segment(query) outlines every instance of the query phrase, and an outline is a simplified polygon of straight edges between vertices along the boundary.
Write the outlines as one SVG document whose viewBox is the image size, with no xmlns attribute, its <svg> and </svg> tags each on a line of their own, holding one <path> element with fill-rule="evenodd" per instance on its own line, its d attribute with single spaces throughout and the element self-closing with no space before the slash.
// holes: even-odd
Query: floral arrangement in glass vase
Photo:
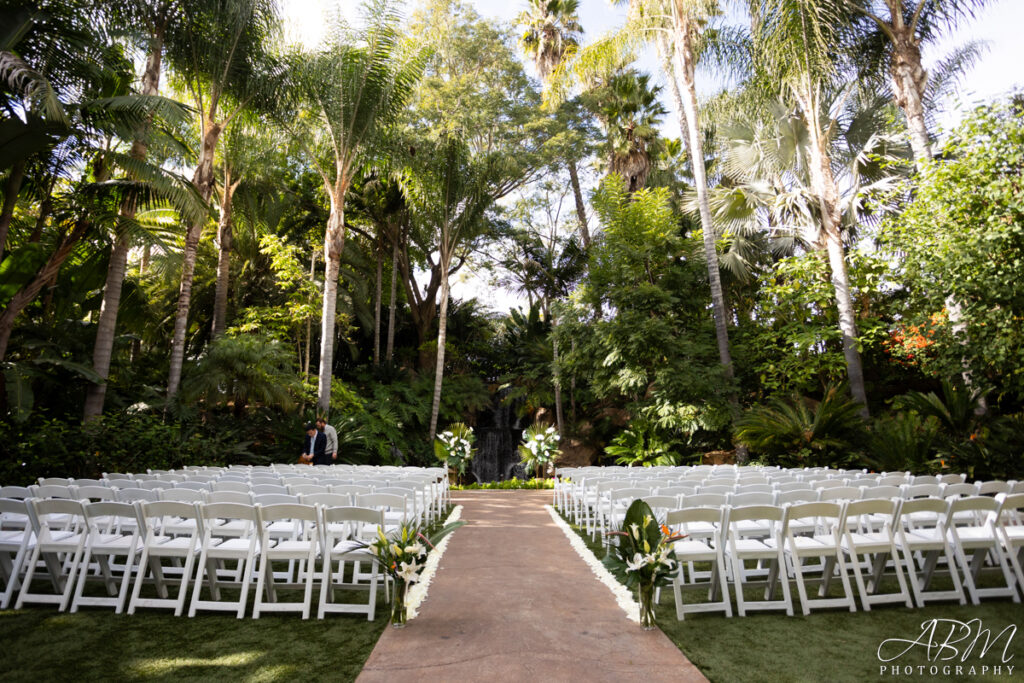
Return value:
<svg viewBox="0 0 1024 683">
<path fill-rule="evenodd" d="M 559 446 L 560 437 L 554 427 L 534 424 L 525 431 L 523 435 L 524 442 L 518 448 L 522 463 L 527 470 L 532 469 L 536 477 L 541 478 L 548 467 L 561 452 Z"/>
<path fill-rule="evenodd" d="M 407 602 L 409 586 L 418 581 L 425 566 L 428 555 L 444 537 L 466 523 L 461 521 L 455 521 L 447 524 L 438 531 L 428 537 L 420 526 L 406 523 L 387 533 L 378 527 L 377 536 L 368 546 L 370 551 L 375 557 L 381 569 L 391 578 L 393 585 L 391 611 L 391 624 L 397 628 L 403 627 L 408 619 Z"/>
<path fill-rule="evenodd" d="M 475 453 L 473 446 L 475 439 L 472 428 L 460 422 L 449 425 L 448 429 L 437 436 L 434 443 L 434 449 L 436 457 L 449 468 L 455 471 L 460 479 L 465 476 L 467 468 Z"/>
<path fill-rule="evenodd" d="M 638 498 L 632 502 L 625 514 L 622 530 L 609 533 L 618 543 L 610 546 L 603 563 L 614 576 L 625 583 L 628 588 L 637 588 L 640 608 L 640 623 L 645 630 L 655 629 L 654 596 L 655 588 L 669 585 L 679 569 L 673 555 L 673 544 L 686 536 L 679 534 L 674 534 L 669 528 L 659 524 L 649 505 Z"/>
</svg>

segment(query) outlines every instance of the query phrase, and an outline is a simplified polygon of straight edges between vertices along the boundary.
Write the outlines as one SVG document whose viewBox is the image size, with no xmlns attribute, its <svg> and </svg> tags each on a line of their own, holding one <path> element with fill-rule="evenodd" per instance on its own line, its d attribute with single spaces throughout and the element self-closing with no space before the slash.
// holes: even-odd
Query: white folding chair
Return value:
<svg viewBox="0 0 1024 683">
<path fill-rule="evenodd" d="M 113 606 L 117 615 L 123 611 L 138 554 L 141 549 L 140 528 L 145 527 L 137 505 L 128 503 L 103 501 L 85 504 L 84 508 L 88 532 L 83 559 L 81 563 L 70 611 L 74 614 L 80 606 Z M 89 566 L 92 559 L 96 559 L 109 596 L 84 596 L 84 589 L 89 576 Z M 118 567 L 111 559 L 124 556 L 124 563 Z M 120 570 L 120 582 L 116 580 L 115 573 Z"/>
<path fill-rule="evenodd" d="M 968 596 L 973 604 L 978 605 L 981 598 L 1001 598 L 1010 597 L 1015 603 L 1020 601 L 1015 584 L 1014 574 L 1003 551 L 1002 541 L 996 528 L 996 520 L 1002 503 L 992 498 L 981 496 L 954 499 L 950 503 L 948 530 L 954 552 L 962 573 Z M 977 582 L 985 560 L 990 555 L 1002 573 L 1004 586 L 978 587 Z M 952 564 L 949 570 L 956 571 Z"/>
<path fill-rule="evenodd" d="M 197 573 L 188 615 L 193 617 L 199 609 L 226 611 L 234 611 L 239 619 L 244 616 L 256 560 L 261 550 L 259 546 L 260 534 L 258 530 L 261 526 L 260 507 L 239 503 L 206 503 L 200 510 L 204 530 Z M 237 561 L 236 581 L 228 582 L 218 576 L 217 564 L 224 561 Z M 221 600 L 220 586 L 223 582 L 240 589 L 237 601 Z M 210 600 L 201 599 L 201 593 L 204 583 L 209 586 Z"/>
<path fill-rule="evenodd" d="M 739 616 L 745 616 L 748 610 L 763 610 L 784 609 L 788 617 L 794 614 L 788 579 L 786 575 L 781 532 L 783 509 L 776 506 L 756 505 L 730 509 L 728 516 L 728 556 L 732 566 L 732 572 Z M 768 561 L 770 565 L 764 600 L 758 601 L 748 601 L 744 595 L 744 564 L 746 560 Z M 738 530 L 739 523 L 749 520 L 769 522 L 771 530 L 769 539 L 744 538 Z M 782 583 L 783 598 L 779 600 L 774 599 L 776 582 Z M 768 545 L 767 540 L 774 541 Z"/>
<path fill-rule="evenodd" d="M 4 581 L 4 588 L 0 596 L 0 609 L 7 609 L 15 592 L 21 585 L 20 577 L 28 557 L 34 548 L 35 537 L 31 524 L 27 522 L 29 518 L 29 503 L 23 499 L 0 498 L 0 518 L 15 517 L 23 518 L 26 522 L 19 528 L 14 528 L 0 532 L 0 576 Z"/>
<path fill-rule="evenodd" d="M 902 603 L 909 608 L 914 606 L 905 578 L 893 535 L 894 519 L 899 503 L 899 499 L 869 499 L 848 502 L 844 509 L 844 518 L 841 524 L 843 534 L 841 540 L 842 548 L 849 556 L 862 607 L 866 611 L 870 611 L 872 604 Z M 899 589 L 896 593 L 880 593 L 884 572 L 890 559 Z M 871 568 L 870 582 L 866 584 L 863 576 L 861 556 L 864 556 L 864 563 Z"/>
<path fill-rule="evenodd" d="M 64 611 L 68 608 L 74 587 L 74 580 L 83 552 L 88 533 L 83 505 L 79 500 L 56 499 L 31 499 L 29 509 L 30 520 L 36 537 L 36 542 L 31 554 L 15 607 L 20 610 L 25 603 L 58 604 L 60 611 Z M 55 593 L 33 593 L 31 584 L 41 557 L 46 564 Z M 67 562 L 62 562 L 62 555 L 66 558 Z"/>
<path fill-rule="evenodd" d="M 212 488 L 213 492 L 235 492 L 248 494 L 250 491 L 250 485 L 242 481 L 226 480 L 223 479 L 212 483 Z"/>
<path fill-rule="evenodd" d="M 203 532 L 203 526 L 197 503 L 177 501 L 141 502 L 141 520 L 143 524 L 143 542 L 136 577 L 128 607 L 128 614 L 134 614 L 138 607 L 172 608 L 176 617 L 182 614 Z M 167 569 L 161 563 L 166 557 L 174 561 L 184 561 L 184 567 L 174 572 L 179 575 L 177 597 L 169 599 Z M 141 591 L 147 572 L 151 571 L 158 598 L 141 598 Z"/>
<path fill-rule="evenodd" d="M 936 498 L 920 498 L 902 501 L 894 523 L 896 544 L 903 556 L 903 561 L 908 573 L 914 598 L 918 606 L 924 606 L 927 601 L 944 600 L 955 600 L 962 606 L 966 601 L 960 577 L 955 568 L 955 561 L 946 529 L 949 506 L 948 501 Z M 953 590 L 929 590 L 940 555 L 945 558 L 953 584 Z M 935 526 L 926 526 L 920 521 L 930 517 Z M 916 520 L 912 525 L 905 522 L 908 518 Z M 922 559 L 919 567 L 916 558 L 919 554 Z"/>
<path fill-rule="evenodd" d="M 996 528 L 1002 542 L 1003 550 L 1014 571 L 1018 589 L 1024 594 L 1024 570 L 1022 570 L 1022 555 L 1024 555 L 1024 494 L 1013 494 L 1005 496 L 1001 503 L 996 519 Z"/>
<path fill-rule="evenodd" d="M 675 600 L 677 619 L 684 620 L 686 612 L 724 611 L 727 617 L 732 617 L 732 610 L 726 578 L 727 571 L 723 554 L 722 531 L 727 525 L 727 507 L 716 510 L 712 508 L 690 508 L 668 512 L 665 523 L 669 527 L 683 529 L 687 524 L 700 523 L 710 524 L 715 531 L 709 540 L 685 538 L 674 543 L 673 549 L 679 566 L 677 574 L 673 578 L 673 592 Z M 708 602 L 696 603 L 683 603 L 682 592 L 683 587 L 706 589 L 708 593 Z M 693 562 L 711 562 L 712 568 L 709 581 L 698 581 L 692 570 Z M 684 572 L 684 563 L 690 567 L 690 578 L 687 582 Z"/>
<path fill-rule="evenodd" d="M 841 548 L 839 524 L 842 520 L 842 505 L 831 502 L 796 503 L 785 509 L 782 524 L 782 532 L 786 555 L 796 581 L 803 614 L 807 616 L 813 608 L 844 607 L 853 612 L 856 608 L 843 553 Z M 803 558 L 816 557 L 821 561 L 821 573 L 817 598 L 808 598 Z M 792 523 L 797 520 L 812 521 L 818 527 L 815 533 L 808 535 L 793 534 Z M 827 598 L 829 586 L 837 570 L 843 591 L 843 597 Z M 774 539 L 766 539 L 766 546 L 775 543 Z"/>
<path fill-rule="evenodd" d="M 300 611 L 303 619 L 308 619 L 311 608 L 316 559 L 319 545 L 318 512 L 316 506 L 292 503 L 259 506 L 259 512 L 262 522 L 260 529 L 260 562 L 252 618 L 259 618 L 261 611 L 272 611 L 277 612 Z M 305 570 L 303 601 L 287 602 L 278 601 L 276 589 L 280 587 L 294 588 L 294 583 L 277 584 L 271 563 L 275 561 L 288 561 L 290 565 L 296 561 L 304 562 Z M 272 531 L 274 524 L 292 526 L 296 529 L 291 538 L 275 538 Z"/>
<path fill-rule="evenodd" d="M 385 522 L 383 510 L 348 506 L 346 507 L 321 507 L 322 553 L 323 557 L 322 566 L 321 591 L 317 618 L 323 619 L 326 613 L 347 613 L 366 614 L 369 621 L 374 620 L 379 569 L 376 565 L 376 558 L 369 550 L 366 539 L 376 535 L 376 529 L 383 529 Z M 368 590 L 368 601 L 364 604 L 341 603 L 334 601 L 336 589 Z M 372 569 L 366 576 L 367 582 L 360 581 L 357 564 L 369 563 Z M 345 581 L 345 562 L 353 562 L 351 581 Z M 339 565 L 335 571 L 335 561 Z"/>
</svg>

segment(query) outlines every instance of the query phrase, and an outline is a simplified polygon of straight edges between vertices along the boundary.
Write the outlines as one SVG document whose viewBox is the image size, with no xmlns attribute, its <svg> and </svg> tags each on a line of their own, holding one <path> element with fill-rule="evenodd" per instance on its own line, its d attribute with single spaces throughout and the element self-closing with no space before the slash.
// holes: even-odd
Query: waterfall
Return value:
<svg viewBox="0 0 1024 683">
<path fill-rule="evenodd" d="M 506 480 L 515 477 L 522 479 L 526 476 L 517 450 L 522 438 L 522 433 L 526 426 L 516 413 L 520 400 L 502 401 L 508 389 L 495 392 L 491 407 L 478 412 L 475 427 L 477 453 L 471 462 L 471 471 L 478 482 L 489 482 Z"/>
</svg>

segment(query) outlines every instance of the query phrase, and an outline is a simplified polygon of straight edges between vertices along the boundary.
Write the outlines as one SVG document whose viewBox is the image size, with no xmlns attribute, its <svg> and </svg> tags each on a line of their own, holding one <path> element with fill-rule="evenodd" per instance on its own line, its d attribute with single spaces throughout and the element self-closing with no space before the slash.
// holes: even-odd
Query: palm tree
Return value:
<svg viewBox="0 0 1024 683">
<path fill-rule="evenodd" d="M 756 61 L 765 72 L 782 84 L 793 97 L 808 135 L 808 173 L 810 188 L 821 222 L 821 238 L 827 251 L 838 312 L 851 395 L 862 405 L 865 416 L 868 411 L 855 314 L 850 290 L 842 228 L 841 193 L 834 173 L 828 134 L 824 127 L 821 113 L 824 109 L 823 93 L 828 85 L 840 81 L 842 77 L 834 56 L 847 22 L 843 10 L 830 0 L 751 0 Z"/>
<path fill-rule="evenodd" d="M 131 242 L 127 231 L 120 229 L 116 234 L 109 262 L 98 321 L 93 353 L 93 371 L 105 381 L 91 384 L 87 389 L 84 407 L 84 422 L 102 415 L 113 350 L 118 313 Z M 116 4 L 112 7 L 114 20 L 126 26 L 141 26 L 145 28 L 146 58 L 142 75 L 140 94 L 147 96 L 158 96 L 165 42 L 170 22 L 184 13 L 194 11 L 194 7 L 183 8 L 179 0 L 138 0 L 121 5 Z M 147 133 L 149 125 L 140 129 L 132 143 L 130 157 L 141 162 L 146 159 L 148 151 Z M 129 222 L 135 217 L 136 207 L 130 202 L 121 208 L 121 216 Z"/>
<path fill-rule="evenodd" d="M 192 98 L 200 119 L 200 135 L 199 154 L 192 182 L 204 201 L 209 202 L 215 187 L 214 161 L 222 132 L 248 107 L 256 105 L 259 99 L 267 99 L 273 83 L 267 52 L 269 41 L 277 26 L 277 4 L 272 0 L 209 0 L 204 6 L 173 24 L 168 36 L 168 57 Z M 181 380 L 195 267 L 199 243 L 207 220 L 205 216 L 190 223 L 186 234 L 178 299 L 174 320 L 167 394 L 170 399 L 177 393 Z"/>
<path fill-rule="evenodd" d="M 518 23 L 524 26 L 524 31 L 520 38 L 520 45 L 532 59 L 542 80 L 546 80 L 565 58 L 576 51 L 582 30 L 578 16 L 578 0 L 530 0 L 528 9 L 519 15 Z M 566 163 L 574 196 L 581 237 L 584 248 L 589 248 L 591 242 L 582 192 L 580 186 L 576 158 L 570 158 Z"/>
<path fill-rule="evenodd" d="M 634 70 L 626 70 L 610 75 L 601 86 L 588 93 L 585 98 L 606 129 L 609 149 L 608 168 L 609 173 L 617 173 L 626 180 L 628 190 L 631 194 L 644 187 L 660 142 L 658 128 L 661 118 L 667 112 L 659 100 L 660 87 L 650 85 L 650 75 L 638 73 Z"/>
<path fill-rule="evenodd" d="M 344 206 L 346 194 L 358 169 L 358 160 L 377 140 L 379 134 L 404 108 L 423 69 L 423 55 L 401 36 L 400 17 L 391 0 L 374 0 L 365 6 L 366 27 L 358 33 L 340 26 L 329 49 L 320 53 L 297 55 L 293 65 L 293 95 L 303 106 L 301 130 L 289 125 L 289 130 L 307 149 L 307 155 L 320 176 L 330 203 L 330 211 L 325 231 L 325 278 L 322 321 L 318 397 L 318 409 L 326 413 L 330 405 L 336 318 L 338 280 L 346 236 Z"/>
<path fill-rule="evenodd" d="M 942 37 L 943 29 L 953 29 L 961 22 L 974 16 L 977 10 L 991 3 L 986 0 L 844 0 L 848 9 L 864 17 L 867 24 L 858 44 L 869 59 L 884 54 L 887 58 L 895 102 L 905 115 L 914 156 L 918 163 L 931 158 L 931 142 L 928 130 L 928 113 L 925 108 L 928 98 L 929 75 L 922 65 L 922 45 L 936 42 Z M 956 58 L 962 63 L 969 62 L 976 53 L 977 45 L 971 45 Z"/>
</svg>

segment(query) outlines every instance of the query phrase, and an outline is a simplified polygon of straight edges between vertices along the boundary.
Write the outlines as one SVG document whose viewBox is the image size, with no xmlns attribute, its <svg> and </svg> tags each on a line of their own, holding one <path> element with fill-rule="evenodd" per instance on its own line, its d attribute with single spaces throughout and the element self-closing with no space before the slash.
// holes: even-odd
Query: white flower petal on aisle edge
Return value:
<svg viewBox="0 0 1024 683">
<path fill-rule="evenodd" d="M 608 587 L 615 596 L 618 604 L 625 612 L 628 619 L 637 623 L 640 623 L 639 605 L 628 588 L 615 579 L 605 566 L 601 563 L 583 541 L 556 511 L 551 505 L 545 505 L 554 522 L 563 531 L 575 551 L 588 565 L 601 583 Z"/>
<path fill-rule="evenodd" d="M 414 619 L 418 614 L 419 605 L 426 599 L 430 583 L 439 566 L 440 560 L 452 535 L 449 534 L 430 552 L 418 581 L 409 588 L 406 606 L 408 619 Z M 445 525 L 458 521 L 461 517 L 462 505 L 455 507 L 449 516 L 445 521 Z"/>
</svg>

